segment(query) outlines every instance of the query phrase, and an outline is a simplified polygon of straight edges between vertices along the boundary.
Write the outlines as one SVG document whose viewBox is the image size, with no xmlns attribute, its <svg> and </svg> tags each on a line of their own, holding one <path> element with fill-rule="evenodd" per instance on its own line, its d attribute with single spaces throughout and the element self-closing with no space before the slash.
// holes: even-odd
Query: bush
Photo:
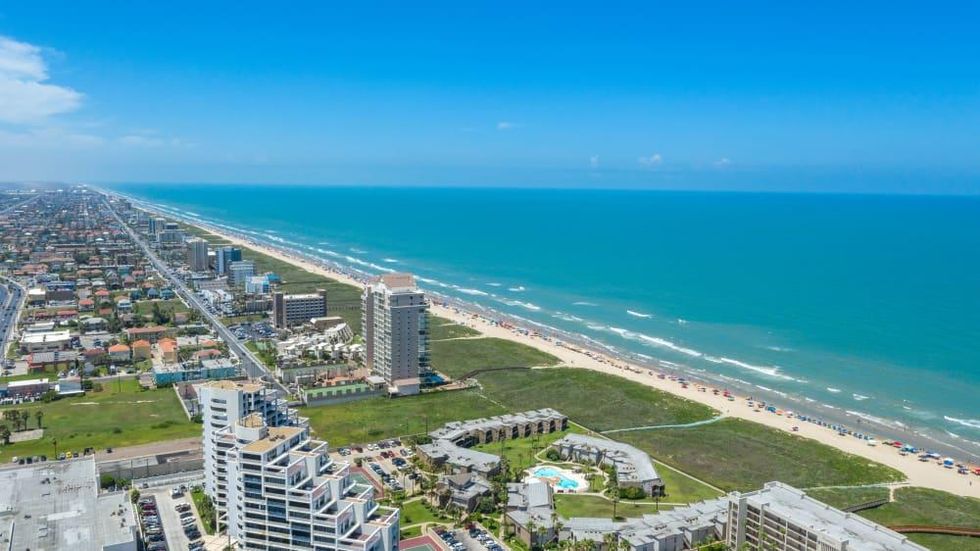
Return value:
<svg viewBox="0 0 980 551">
<path fill-rule="evenodd" d="M 560 454 L 557 449 L 552 447 L 547 450 L 545 454 L 546 458 L 551 461 L 558 461 L 561 459 Z"/>
<path fill-rule="evenodd" d="M 635 500 L 642 499 L 646 497 L 646 493 L 642 488 L 634 487 L 629 487 L 627 488 L 620 488 L 619 491 L 620 498 L 624 499 Z"/>
</svg>

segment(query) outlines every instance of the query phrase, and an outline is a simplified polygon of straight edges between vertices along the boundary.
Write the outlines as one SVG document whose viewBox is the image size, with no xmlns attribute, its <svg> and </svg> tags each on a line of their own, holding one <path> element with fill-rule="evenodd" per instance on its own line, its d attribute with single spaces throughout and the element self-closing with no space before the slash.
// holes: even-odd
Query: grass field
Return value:
<svg viewBox="0 0 980 551">
<path fill-rule="evenodd" d="M 4 406 L 0 411 L 13 408 L 32 412 L 29 427 L 35 427 L 34 411 L 39 409 L 44 412 L 43 421 L 45 433 L 42 439 L 12 444 L 0 447 L 0 457 L 8 461 L 11 457 L 44 454 L 51 457 L 54 451 L 53 440 L 57 440 L 58 451 L 82 451 L 85 447 L 102 448 L 128 446 L 201 435 L 201 426 L 191 422 L 186 418 L 175 394 L 171 389 L 141 391 L 136 380 L 128 379 L 117 382 L 105 382 L 101 392 L 91 391 L 82 396 L 58 400 L 47 404 L 39 403 L 15 406 Z"/>
<path fill-rule="evenodd" d="M 141 316 L 147 316 L 152 314 L 154 304 L 159 305 L 160 311 L 164 313 L 169 314 L 184 312 L 188 312 L 189 308 L 180 299 L 171 299 L 167 300 L 146 300 L 138 301 L 133 304 L 133 310 L 136 315 Z"/>
<path fill-rule="evenodd" d="M 929 524 L 980 528 L 980 499 L 956 496 L 945 492 L 930 489 L 909 487 L 896 490 L 895 501 L 877 508 L 859 512 L 863 516 L 886 526 L 902 524 Z M 975 538 L 922 534 L 909 534 L 910 538 L 934 551 L 980 551 L 980 538 Z"/>
<path fill-rule="evenodd" d="M 458 377 L 476 369 L 492 367 L 514 367 L 553 366 L 559 363 L 558 358 L 533 348 L 511 341 L 495 338 L 479 338 L 444 341 L 433 341 L 430 346 L 433 368 L 452 377 Z"/>
<path fill-rule="evenodd" d="M 656 461 L 655 466 L 666 487 L 666 494 L 661 501 L 677 503 L 691 503 L 721 497 L 723 493 L 707 485 L 684 474 L 670 466 Z"/>
<path fill-rule="evenodd" d="M 255 353 L 258 358 L 268 367 L 271 369 L 276 369 L 277 355 L 276 350 L 272 345 L 265 341 L 248 341 L 245 345 L 248 349 Z"/>
<path fill-rule="evenodd" d="M 205 505 L 207 498 L 202 487 L 192 488 L 190 493 L 192 501 L 203 526 L 205 533 L 211 535 L 215 533 L 215 519 L 211 509 Z"/>
<path fill-rule="evenodd" d="M 326 440 L 333 446 L 372 442 L 383 438 L 424 433 L 427 427 L 432 430 L 449 421 L 470 419 L 501 414 L 507 411 L 473 391 L 467 390 L 427 394 L 393 399 L 383 398 L 371 398 L 354 402 L 300 409 L 300 415 L 310 418 L 310 422 L 318 437 Z"/>
<path fill-rule="evenodd" d="M 715 423 L 684 429 L 666 429 L 618 433 L 616 437 L 640 448 L 659 460 L 682 467 L 685 471 L 726 491 L 759 489 L 766 481 L 779 480 L 798 487 L 829 485 L 854 485 L 903 480 L 900 472 L 860 457 L 847 454 L 829 446 L 744 420 L 727 418 Z"/>
<path fill-rule="evenodd" d="M 558 514 L 564 518 L 577 517 L 592 517 L 613 518 L 613 503 L 609 500 L 596 496 L 560 494 L 553 496 Z M 652 514 L 658 511 L 656 504 L 636 503 L 621 500 L 616 507 L 616 516 L 630 518 L 639 517 L 645 514 Z M 670 506 L 660 505 L 659 510 L 669 510 Z"/>
<path fill-rule="evenodd" d="M 812 497 L 823 502 L 840 509 L 888 497 L 890 492 L 886 487 L 855 487 L 853 488 L 831 488 L 806 490 L 807 494 Z"/>
<path fill-rule="evenodd" d="M 491 372 L 480 374 L 477 378 L 488 396 L 515 411 L 552 407 L 563 413 L 575 422 L 597 431 L 638 426 L 686 423 L 710 418 L 716 413 L 707 407 L 625 379 L 588 370 L 571 368 L 538 369 L 536 370 Z M 474 341 L 449 341 L 454 344 Z"/>
</svg>

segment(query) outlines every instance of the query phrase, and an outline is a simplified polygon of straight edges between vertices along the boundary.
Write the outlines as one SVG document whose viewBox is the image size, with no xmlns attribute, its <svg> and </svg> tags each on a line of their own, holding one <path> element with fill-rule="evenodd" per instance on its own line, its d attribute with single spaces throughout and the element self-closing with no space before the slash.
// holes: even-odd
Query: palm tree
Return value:
<svg viewBox="0 0 980 551">
<path fill-rule="evenodd" d="M 5 423 L 0 426 L 0 438 L 2 438 L 5 445 L 9 444 L 9 440 L 11 435 L 11 432 L 9 428 Z"/>
<path fill-rule="evenodd" d="M 30 412 L 26 410 L 23 410 L 20 415 L 21 417 L 21 422 L 23 429 L 23 430 L 27 430 L 28 426 L 28 422 L 30 418 Z"/>
<path fill-rule="evenodd" d="M 612 519 L 616 521 L 617 515 L 617 506 L 620 498 L 618 488 L 614 488 L 614 493 L 612 497 L 613 511 Z"/>
<path fill-rule="evenodd" d="M 37 421 L 37 425 L 39 429 L 43 428 L 43 422 L 42 424 L 43 416 L 43 410 L 39 409 L 35 411 L 35 417 Z"/>
</svg>

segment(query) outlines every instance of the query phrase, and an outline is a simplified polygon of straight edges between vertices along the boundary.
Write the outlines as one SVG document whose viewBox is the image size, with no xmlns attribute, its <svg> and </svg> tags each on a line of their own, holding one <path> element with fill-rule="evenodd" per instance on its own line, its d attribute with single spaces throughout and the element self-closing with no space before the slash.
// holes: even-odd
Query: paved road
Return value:
<svg viewBox="0 0 980 551">
<path fill-rule="evenodd" d="M 104 195 L 106 207 L 124 230 L 129 234 L 131 238 L 143 251 L 146 256 L 159 273 L 169 280 L 173 289 L 185 302 L 199 311 L 226 343 L 231 351 L 239 357 L 242 368 L 249 378 L 270 382 L 287 394 L 287 391 L 272 375 L 263 363 L 248 349 L 240 342 L 234 334 L 223 325 L 218 317 L 210 312 L 199 297 L 155 254 L 149 246 L 118 214 L 109 202 L 108 197 Z"/>
<path fill-rule="evenodd" d="M 2 339 L 2 351 L 0 351 L 0 355 L 5 356 L 8 346 L 8 342 L 13 336 L 17 321 L 19 311 L 22 306 L 26 291 L 17 283 L 4 277 L 0 282 L 0 339 Z"/>
</svg>

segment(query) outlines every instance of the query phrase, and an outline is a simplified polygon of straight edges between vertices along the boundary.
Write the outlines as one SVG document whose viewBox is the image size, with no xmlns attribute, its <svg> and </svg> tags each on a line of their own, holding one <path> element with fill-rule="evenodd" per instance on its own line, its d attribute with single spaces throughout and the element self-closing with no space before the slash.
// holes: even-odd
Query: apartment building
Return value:
<svg viewBox="0 0 980 551">
<path fill-rule="evenodd" d="M 275 327 L 282 329 L 308 322 L 312 319 L 326 316 L 327 310 L 327 294 L 325 289 L 318 289 L 315 293 L 297 294 L 286 294 L 279 292 L 273 294 L 273 319 Z"/>
<path fill-rule="evenodd" d="M 762 489 L 744 494 L 734 493 L 729 496 L 726 542 L 731 548 L 756 550 L 799 551 L 926 551 L 925 547 L 910 541 L 908 537 L 852 513 L 847 513 L 809 497 L 803 491 L 779 482 L 768 482 Z"/>
<path fill-rule="evenodd" d="M 616 471 L 618 485 L 622 488 L 634 487 L 642 489 L 647 495 L 664 495 L 664 484 L 648 454 L 630 445 L 605 438 L 579 434 L 569 434 L 553 444 L 563 459 L 574 461 L 585 461 L 612 466 Z"/>
<path fill-rule="evenodd" d="M 215 250 L 215 271 L 219 274 L 224 274 L 228 272 L 232 262 L 242 261 L 242 252 L 240 248 L 225 246 Z"/>
<path fill-rule="evenodd" d="M 424 293 L 417 288 L 414 275 L 402 273 L 392 273 L 381 276 L 366 287 L 362 295 L 362 324 L 365 340 L 365 364 L 376 374 L 384 378 L 389 386 L 389 392 L 406 395 L 420 392 L 420 376 L 429 372 L 428 330 L 427 315 L 428 307 Z"/>
</svg>

